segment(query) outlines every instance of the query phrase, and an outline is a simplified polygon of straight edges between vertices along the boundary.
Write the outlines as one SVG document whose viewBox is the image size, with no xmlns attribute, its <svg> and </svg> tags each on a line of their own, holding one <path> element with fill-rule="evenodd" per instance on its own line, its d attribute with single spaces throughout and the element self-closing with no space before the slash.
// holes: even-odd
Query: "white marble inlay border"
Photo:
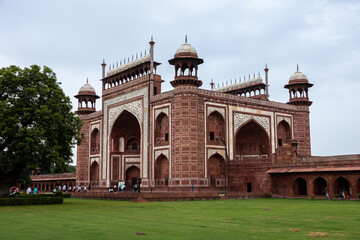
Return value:
<svg viewBox="0 0 360 240">
<path fill-rule="evenodd" d="M 277 125 L 282 121 L 284 120 L 285 121 L 289 124 L 290 128 L 291 126 L 291 121 L 290 117 L 277 116 Z"/>
<path fill-rule="evenodd" d="M 226 159 L 225 150 L 217 149 L 208 149 L 208 155 L 207 153 L 208 159 L 212 156 L 217 153 L 222 156 L 225 161 Z"/>
<path fill-rule="evenodd" d="M 169 109 L 167 108 L 164 108 L 160 109 L 156 109 L 155 112 L 155 120 L 157 118 L 160 113 L 163 113 L 167 115 L 168 117 L 169 115 Z"/>
<path fill-rule="evenodd" d="M 235 113 L 234 116 L 234 133 L 235 135 L 237 131 L 240 126 L 244 123 L 250 120 L 253 120 L 259 124 L 264 128 L 268 135 L 269 137 L 270 135 L 270 121 L 268 117 L 259 116 L 253 115 L 244 114 L 240 113 Z"/>
<path fill-rule="evenodd" d="M 209 116 L 212 112 L 216 111 L 220 113 L 223 117 L 225 120 L 225 109 L 223 108 L 214 107 L 212 106 L 208 106 L 207 109 L 207 116 Z"/>
<path fill-rule="evenodd" d="M 156 161 L 157 158 L 162 154 L 169 159 L 169 150 L 167 149 L 162 149 L 164 150 L 159 150 L 155 151 L 155 156 L 154 160 Z"/>
</svg>

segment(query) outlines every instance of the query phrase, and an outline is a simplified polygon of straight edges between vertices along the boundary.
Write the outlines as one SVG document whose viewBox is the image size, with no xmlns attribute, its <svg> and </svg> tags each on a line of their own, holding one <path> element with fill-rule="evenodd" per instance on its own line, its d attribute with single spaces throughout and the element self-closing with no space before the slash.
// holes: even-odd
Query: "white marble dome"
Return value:
<svg viewBox="0 0 360 240">
<path fill-rule="evenodd" d="M 289 81 L 294 80 L 308 80 L 306 75 L 299 71 L 297 71 L 290 77 Z"/>
<path fill-rule="evenodd" d="M 175 55 L 181 53 L 192 53 L 197 54 L 196 50 L 193 46 L 186 42 L 180 46 L 177 50 L 175 54 Z"/>
<path fill-rule="evenodd" d="M 80 87 L 79 94 L 83 92 L 92 93 L 96 94 L 95 89 L 88 83 L 84 84 L 81 88 Z"/>
</svg>

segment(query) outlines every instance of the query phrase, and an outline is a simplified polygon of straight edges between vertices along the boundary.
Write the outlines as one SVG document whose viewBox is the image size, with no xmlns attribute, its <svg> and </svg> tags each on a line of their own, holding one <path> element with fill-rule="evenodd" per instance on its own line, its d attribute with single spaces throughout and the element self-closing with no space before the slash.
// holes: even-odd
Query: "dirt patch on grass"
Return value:
<svg viewBox="0 0 360 240">
<path fill-rule="evenodd" d="M 289 228 L 288 231 L 295 232 L 300 232 L 301 230 L 302 229 L 293 228 Z"/>
<path fill-rule="evenodd" d="M 322 237 L 326 237 L 329 235 L 325 232 L 313 232 L 309 234 L 306 236 L 319 238 Z"/>
<path fill-rule="evenodd" d="M 136 232 L 135 235 L 146 235 L 146 233 L 144 232 Z"/>
</svg>

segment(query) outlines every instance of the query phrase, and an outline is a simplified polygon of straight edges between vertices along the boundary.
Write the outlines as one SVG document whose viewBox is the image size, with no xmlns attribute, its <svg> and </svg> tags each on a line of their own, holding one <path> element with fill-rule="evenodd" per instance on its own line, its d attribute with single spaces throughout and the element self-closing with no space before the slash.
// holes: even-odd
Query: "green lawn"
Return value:
<svg viewBox="0 0 360 240">
<path fill-rule="evenodd" d="M 360 239 L 360 201 L 298 200 L 276 199 L 220 200 L 172 202 L 159 202 L 137 203 L 122 201 L 90 200 L 80 199 L 64 199 L 64 204 L 57 205 L 15 206 L 4 207 L 0 205 L 0 239 L 141 239 L 283 239 L 316 239 L 307 235 L 313 232 L 326 232 L 328 236 L 320 239 Z"/>
</svg>

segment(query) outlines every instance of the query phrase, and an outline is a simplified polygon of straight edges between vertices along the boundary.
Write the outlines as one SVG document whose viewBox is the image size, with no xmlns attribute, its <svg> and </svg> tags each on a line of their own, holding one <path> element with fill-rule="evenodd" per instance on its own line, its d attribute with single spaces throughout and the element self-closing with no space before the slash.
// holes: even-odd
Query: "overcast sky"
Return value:
<svg viewBox="0 0 360 240">
<path fill-rule="evenodd" d="M 152 34 L 155 42 L 155 60 L 162 63 L 156 72 L 164 78 L 163 91 L 172 89 L 169 83 L 174 77 L 174 69 L 167 61 L 172 58 L 176 50 L 184 41 L 184 35 L 188 34 L 188 42 L 195 47 L 200 58 L 204 58 L 204 64 L 200 65 L 198 75 L 203 82 L 202 88 L 210 89 L 209 81 L 213 78 L 216 84 L 260 72 L 263 79 L 265 63 L 269 68 L 269 88 L 270 100 L 274 101 L 287 102 L 289 98 L 288 91 L 283 87 L 296 70 L 296 63 L 314 86 L 309 90 L 309 96 L 313 103 L 310 110 L 312 154 L 321 156 L 360 153 L 360 99 L 359 95 L 360 85 L 359 73 L 360 67 L 360 1 L 266 0 L 242 1 L 220 0 L 144 1 L 88 1 L 82 0 L 76 1 L 0 0 L 0 67 L 15 65 L 23 67 L 35 64 L 52 68 L 76 108 L 78 103 L 74 97 L 88 77 L 91 85 L 95 87 L 97 94 L 101 96 L 101 63 L 104 58 L 108 65 L 149 49 L 148 43 Z M 102 107 L 98 100 L 97 111 Z"/>
</svg>

